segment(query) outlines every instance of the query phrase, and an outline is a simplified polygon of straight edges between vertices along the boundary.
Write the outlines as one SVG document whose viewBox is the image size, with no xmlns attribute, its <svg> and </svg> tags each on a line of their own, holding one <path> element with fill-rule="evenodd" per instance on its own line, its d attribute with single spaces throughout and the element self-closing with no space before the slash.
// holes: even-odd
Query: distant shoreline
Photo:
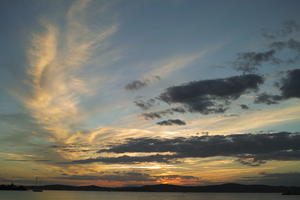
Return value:
<svg viewBox="0 0 300 200">
<path fill-rule="evenodd" d="M 12 184 L 10 185 L 0 185 L 0 190 L 24 191 L 29 190 L 37 189 L 48 190 L 54 190 L 77 191 L 101 191 L 124 192 L 181 192 L 204 193 L 274 193 L 289 194 L 291 195 L 300 193 L 300 187 L 294 186 L 280 186 L 258 185 L 249 185 L 230 183 L 225 184 L 216 185 L 200 186 L 182 186 L 165 184 L 153 185 L 147 185 L 136 187 L 101 187 L 92 185 L 88 186 L 82 186 L 60 185 L 55 185 L 33 186 L 17 186 Z"/>
</svg>

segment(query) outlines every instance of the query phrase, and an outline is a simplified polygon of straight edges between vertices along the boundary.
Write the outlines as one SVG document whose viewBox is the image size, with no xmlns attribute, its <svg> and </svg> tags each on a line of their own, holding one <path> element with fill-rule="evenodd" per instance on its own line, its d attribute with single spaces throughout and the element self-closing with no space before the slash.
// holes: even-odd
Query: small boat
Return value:
<svg viewBox="0 0 300 200">
<path fill-rule="evenodd" d="M 38 184 L 38 177 L 36 177 L 36 185 L 35 183 L 36 188 L 32 189 L 33 192 L 43 192 L 43 189 L 39 188 L 37 187 L 39 187 Z"/>
</svg>

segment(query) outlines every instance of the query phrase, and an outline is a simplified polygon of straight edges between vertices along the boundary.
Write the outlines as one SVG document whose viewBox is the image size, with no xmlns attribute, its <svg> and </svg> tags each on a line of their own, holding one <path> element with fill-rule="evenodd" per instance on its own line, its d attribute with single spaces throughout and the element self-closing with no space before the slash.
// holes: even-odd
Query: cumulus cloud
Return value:
<svg viewBox="0 0 300 200">
<path fill-rule="evenodd" d="M 194 81 L 187 83 L 183 85 L 170 87 L 166 89 L 165 93 L 160 94 L 159 98 L 163 101 L 169 104 L 180 103 L 184 105 L 191 112 L 199 112 L 203 114 L 220 113 L 224 113 L 228 109 L 228 105 L 234 100 L 238 99 L 242 95 L 258 89 L 259 85 L 264 82 L 264 78 L 261 76 L 253 74 L 249 74 L 247 75 L 235 76 L 227 78 L 219 79 L 206 80 Z"/>
<path fill-rule="evenodd" d="M 183 126 L 181 125 L 185 125 L 187 124 L 183 121 L 179 119 L 168 119 L 170 120 L 166 120 L 158 122 L 157 123 L 158 125 L 165 126 L 179 125 Z"/>
</svg>

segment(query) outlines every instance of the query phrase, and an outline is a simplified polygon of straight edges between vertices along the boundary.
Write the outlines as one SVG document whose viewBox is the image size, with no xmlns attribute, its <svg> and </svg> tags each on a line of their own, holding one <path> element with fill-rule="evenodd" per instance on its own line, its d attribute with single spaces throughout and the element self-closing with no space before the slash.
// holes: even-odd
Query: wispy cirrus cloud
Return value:
<svg viewBox="0 0 300 200">
<path fill-rule="evenodd" d="M 219 44 L 215 44 L 207 47 L 199 51 L 190 53 L 184 53 L 176 55 L 170 56 L 154 63 L 149 63 L 147 67 L 150 69 L 139 77 L 138 79 L 126 84 L 125 89 L 130 90 L 136 90 L 141 89 L 147 86 L 156 82 L 167 78 L 173 74 L 174 73 L 184 69 L 190 66 L 194 63 L 198 62 L 221 48 L 225 45 L 225 43 L 221 43 Z"/>
<path fill-rule="evenodd" d="M 31 48 L 28 51 L 28 59 L 29 63 L 27 84 L 29 85 L 30 93 L 20 95 L 22 101 L 34 119 L 49 133 L 51 138 L 59 142 L 68 142 L 68 138 L 75 132 L 85 116 L 84 111 L 79 108 L 80 94 L 88 95 L 93 93 L 89 88 L 89 82 L 81 78 L 79 74 L 81 69 L 86 66 L 96 50 L 106 43 L 108 39 L 117 29 L 117 24 L 114 23 L 105 25 L 96 31 L 89 29 L 84 20 L 83 14 L 85 13 L 90 1 L 76 1 L 71 6 L 66 15 L 64 29 L 57 25 L 43 19 L 41 24 L 44 31 L 32 34 Z"/>
</svg>

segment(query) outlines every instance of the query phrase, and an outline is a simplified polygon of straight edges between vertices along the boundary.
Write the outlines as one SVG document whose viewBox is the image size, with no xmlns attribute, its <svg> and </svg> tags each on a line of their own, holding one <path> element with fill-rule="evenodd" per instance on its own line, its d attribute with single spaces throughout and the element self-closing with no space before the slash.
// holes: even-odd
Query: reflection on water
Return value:
<svg viewBox="0 0 300 200">
<path fill-rule="evenodd" d="M 272 194 L 244 193 L 159 193 L 155 192 L 151 193 L 143 192 L 103 192 L 81 191 L 45 191 L 41 193 L 37 193 L 30 191 L 0 191 L 0 200 L 209 200 L 272 200 L 295 200 L 299 198 L 299 196 L 283 196 L 279 194 Z"/>
</svg>

